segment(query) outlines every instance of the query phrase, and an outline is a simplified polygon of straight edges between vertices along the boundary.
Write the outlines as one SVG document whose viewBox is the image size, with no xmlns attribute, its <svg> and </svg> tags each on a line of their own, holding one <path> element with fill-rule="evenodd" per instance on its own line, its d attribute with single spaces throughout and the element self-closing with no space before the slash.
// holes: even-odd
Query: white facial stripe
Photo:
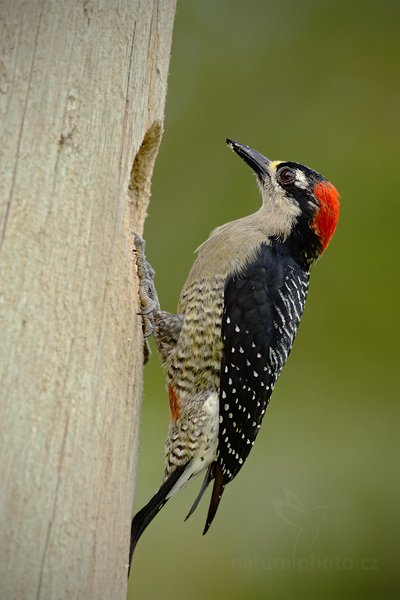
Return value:
<svg viewBox="0 0 400 600">
<path fill-rule="evenodd" d="M 267 226 L 269 231 L 274 231 L 276 235 L 281 235 L 284 239 L 289 235 L 292 229 L 293 225 L 301 211 L 297 201 L 293 198 L 287 197 L 284 189 L 277 182 L 275 178 L 275 172 L 271 172 L 271 178 L 266 178 L 262 192 L 264 202 L 262 212 L 267 220 Z"/>
<path fill-rule="evenodd" d="M 307 180 L 304 174 L 300 169 L 296 169 L 295 171 L 296 175 L 296 180 L 294 184 L 298 187 L 302 189 L 307 189 L 308 185 Z"/>
</svg>

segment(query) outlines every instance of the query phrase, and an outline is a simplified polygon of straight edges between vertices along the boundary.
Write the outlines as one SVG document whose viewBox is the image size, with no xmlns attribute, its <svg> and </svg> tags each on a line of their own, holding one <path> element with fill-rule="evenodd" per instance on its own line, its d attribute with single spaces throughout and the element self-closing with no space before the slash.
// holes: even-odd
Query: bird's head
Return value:
<svg viewBox="0 0 400 600">
<path fill-rule="evenodd" d="M 339 194 L 333 185 L 325 178 L 313 170 L 297 162 L 272 161 L 248 146 L 229 139 L 226 139 L 228 146 L 234 151 L 251 167 L 255 174 L 263 197 L 263 212 L 267 214 L 271 229 L 271 233 L 295 245 L 296 249 L 300 248 L 309 253 L 309 262 L 315 260 L 326 248 L 335 230 L 339 214 Z"/>
</svg>

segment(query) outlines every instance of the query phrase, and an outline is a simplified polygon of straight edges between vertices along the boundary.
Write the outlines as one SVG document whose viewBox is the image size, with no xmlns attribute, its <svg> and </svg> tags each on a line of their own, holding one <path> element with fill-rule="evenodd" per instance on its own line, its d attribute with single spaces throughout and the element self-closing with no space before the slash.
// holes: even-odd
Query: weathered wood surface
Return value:
<svg viewBox="0 0 400 600">
<path fill-rule="evenodd" d="M 0 598 L 5 600 L 104 599 L 117 600 L 126 596 L 129 525 L 133 501 L 142 383 L 142 347 L 140 319 L 136 315 L 137 299 L 131 230 L 141 232 L 149 198 L 149 185 L 162 129 L 175 0 L 29 0 L 1 0 L 0 5 Z"/>
</svg>

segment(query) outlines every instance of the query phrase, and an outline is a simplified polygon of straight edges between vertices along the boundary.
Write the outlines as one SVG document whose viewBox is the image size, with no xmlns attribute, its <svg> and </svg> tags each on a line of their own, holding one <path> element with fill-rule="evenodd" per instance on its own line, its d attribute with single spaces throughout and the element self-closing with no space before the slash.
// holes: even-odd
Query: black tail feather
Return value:
<svg viewBox="0 0 400 600">
<path fill-rule="evenodd" d="M 214 463 L 215 465 L 213 474 L 215 478 L 214 484 L 207 517 L 203 535 L 207 532 L 214 518 L 216 513 L 224 490 L 223 475 L 221 467 L 218 463 Z"/>
<path fill-rule="evenodd" d="M 214 477 L 214 462 L 208 468 L 203 482 L 198 495 L 195 500 L 189 512 L 185 518 L 185 521 L 193 514 L 197 507 L 201 499 L 208 487 L 208 486 Z"/>
<path fill-rule="evenodd" d="M 146 528 L 158 513 L 168 500 L 168 495 L 171 491 L 187 467 L 187 463 L 176 468 L 170 476 L 165 481 L 155 495 L 151 499 L 133 518 L 131 526 L 131 533 L 129 559 L 129 564 L 128 577 L 130 572 L 132 557 L 137 543 L 140 537 Z"/>
</svg>

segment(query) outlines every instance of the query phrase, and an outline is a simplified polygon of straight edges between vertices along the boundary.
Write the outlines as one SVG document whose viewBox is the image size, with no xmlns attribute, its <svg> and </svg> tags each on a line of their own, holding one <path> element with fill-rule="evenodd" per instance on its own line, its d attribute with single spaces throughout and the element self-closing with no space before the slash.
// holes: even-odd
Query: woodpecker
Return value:
<svg viewBox="0 0 400 600">
<path fill-rule="evenodd" d="M 204 532 L 208 530 L 217 510 L 225 487 L 240 471 L 254 443 L 275 384 L 288 357 L 302 316 L 309 285 L 310 268 L 327 247 L 337 224 L 339 212 L 339 194 L 331 183 L 312 169 L 295 162 L 271 161 L 249 146 L 227 139 L 227 144 L 254 172 L 262 197 L 262 207 L 253 214 L 218 227 L 197 250 L 197 256 L 180 296 L 177 315 L 161 311 L 154 283 L 154 272 L 145 257 L 143 240 L 135 235 L 136 256 L 145 336 L 152 334 L 166 371 L 171 417 L 167 440 L 164 483 L 148 503 L 132 520 L 129 565 L 139 536 L 170 497 L 203 471 L 206 478 L 188 515 L 192 514 L 209 484 L 214 482 Z"/>
</svg>

